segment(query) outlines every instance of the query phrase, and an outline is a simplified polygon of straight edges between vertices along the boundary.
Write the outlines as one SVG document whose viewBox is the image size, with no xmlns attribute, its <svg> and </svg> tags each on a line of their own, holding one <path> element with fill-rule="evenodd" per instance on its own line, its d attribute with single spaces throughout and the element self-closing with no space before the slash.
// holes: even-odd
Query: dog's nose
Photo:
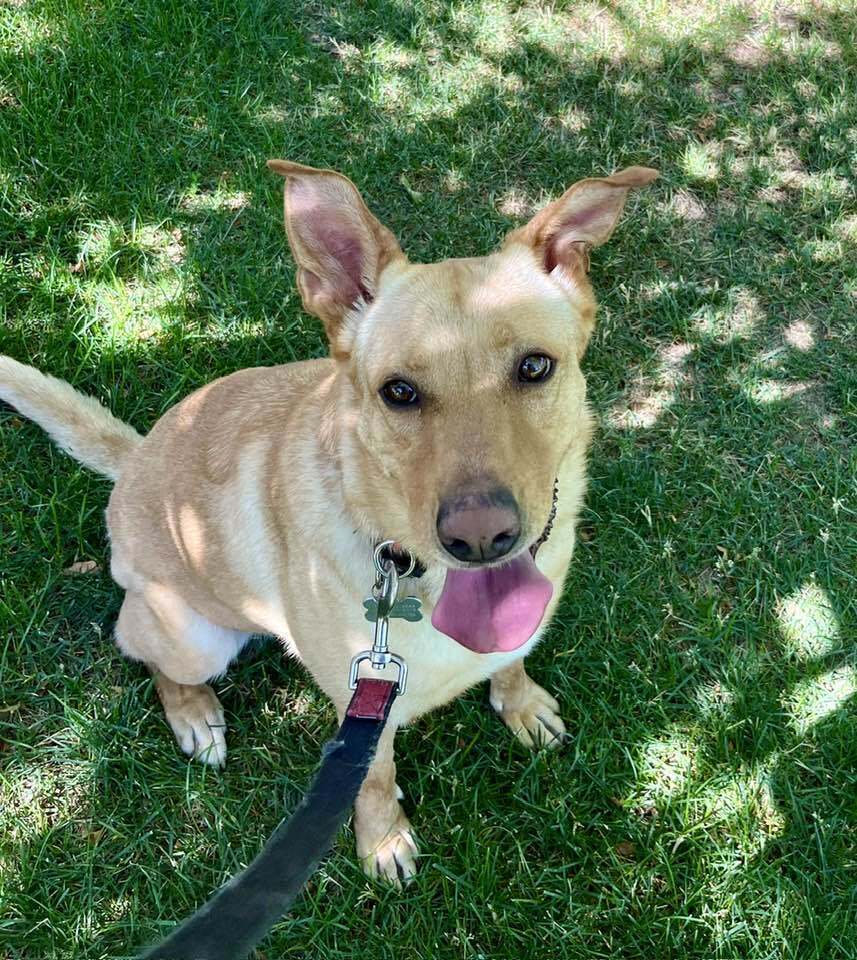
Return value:
<svg viewBox="0 0 857 960">
<path fill-rule="evenodd" d="M 437 516 L 437 529 L 439 538 L 445 550 L 459 561 L 471 563 L 483 563 L 497 560 L 510 552 L 518 542 L 521 532 L 519 507 L 514 497 L 508 489 L 499 488 L 491 491 L 467 494 L 442 501 Z"/>
</svg>

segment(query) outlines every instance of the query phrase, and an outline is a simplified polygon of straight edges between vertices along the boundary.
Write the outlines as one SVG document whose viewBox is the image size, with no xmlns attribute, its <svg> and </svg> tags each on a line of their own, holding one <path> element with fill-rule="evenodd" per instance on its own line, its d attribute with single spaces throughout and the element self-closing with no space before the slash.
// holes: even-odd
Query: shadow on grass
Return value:
<svg viewBox="0 0 857 960">
<path fill-rule="evenodd" d="M 322 354 L 320 330 L 301 313 L 280 224 L 280 185 L 262 166 L 274 154 L 347 172 L 415 260 L 488 252 L 509 228 L 576 178 L 637 162 L 661 168 L 662 188 L 636 203 L 615 238 L 592 259 L 603 310 L 587 363 L 593 405 L 602 417 L 582 538 L 558 620 L 533 669 L 565 702 L 574 742 L 563 757 L 527 761 L 489 734 L 495 722 L 468 697 L 403 735 L 402 764 L 430 855 L 422 887 L 403 904 L 365 891 L 350 864 L 332 864 L 298 915 L 271 942 L 287 957 L 322 941 L 327 956 L 362 956 L 337 939 L 337 923 L 367 938 L 361 950 L 407 933 L 444 956 L 505 955 L 517 946 L 561 951 L 573 927 L 574 946 L 602 956 L 849 956 L 853 953 L 854 771 L 854 377 L 855 226 L 847 208 L 853 183 L 854 19 L 824 6 L 765 22 L 741 10 L 661 30 L 628 3 L 544 11 L 501 4 L 309 4 L 289 19 L 274 3 L 177 5 L 156 0 L 130 9 L 115 3 L 23 7 L 8 14 L 21 30 L 0 56 L 8 95 L 0 119 L 5 154 L 1 350 L 75 381 L 143 430 L 192 388 L 237 368 Z M 100 578 L 69 581 L 56 572 L 81 556 L 107 557 L 101 514 L 107 488 L 49 449 L 32 428 L 3 416 L 3 560 L 4 701 L 20 711 L 0 716 L 12 745 L 4 764 L 12 798 L 59 762 L 57 783 L 82 781 L 78 803 L 55 815 L 19 798 L 22 812 L 56 819 L 10 845 L 18 864 L 9 947 L 26 957 L 28 932 L 52 882 L 89 883 L 89 894 L 50 914 L 56 955 L 102 956 L 96 929 L 118 950 L 122 936 L 145 941 L 150 917 L 179 915 L 254 851 L 310 769 L 329 714 L 311 694 L 304 724 L 289 712 L 304 685 L 297 669 L 277 666 L 274 653 L 239 664 L 228 699 L 242 793 L 174 757 L 135 668 L 113 655 L 102 634 L 120 594 Z M 270 744 L 293 739 L 295 776 L 284 793 L 270 790 L 287 758 Z M 65 873 L 46 869 L 44 850 L 66 863 Z M 345 903 L 320 894 L 341 884 Z"/>
</svg>

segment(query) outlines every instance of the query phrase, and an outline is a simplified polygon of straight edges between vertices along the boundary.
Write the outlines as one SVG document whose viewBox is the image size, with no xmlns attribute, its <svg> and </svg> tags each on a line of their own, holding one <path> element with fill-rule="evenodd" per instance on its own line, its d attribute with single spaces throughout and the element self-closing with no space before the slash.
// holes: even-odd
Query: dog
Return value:
<svg viewBox="0 0 857 960">
<path fill-rule="evenodd" d="M 389 538 L 418 560 L 425 573 L 404 585 L 421 600 L 427 616 L 418 623 L 395 622 L 392 646 L 410 668 L 407 694 L 397 699 L 353 813 L 358 855 L 369 875 L 400 883 L 415 874 L 417 847 L 400 803 L 394 763 L 395 730 L 490 677 L 490 704 L 521 741 L 530 747 L 560 743 L 565 731 L 556 700 L 529 677 L 523 664 L 553 614 L 570 561 L 586 482 L 586 454 L 593 428 L 580 363 L 595 324 L 595 302 L 588 276 L 590 250 L 610 238 L 630 190 L 650 183 L 658 172 L 641 166 L 577 182 L 486 256 L 422 264 L 409 263 L 393 234 L 371 214 L 351 180 L 336 172 L 273 159 L 267 166 L 285 178 L 285 224 L 304 307 L 324 323 L 330 357 L 237 372 L 202 387 L 164 414 L 145 437 L 67 384 L 7 357 L 0 357 L 0 396 L 46 430 L 73 458 L 116 481 L 107 506 L 112 578 L 126 591 L 115 631 L 120 650 L 148 667 L 181 751 L 213 765 L 226 762 L 224 713 L 208 680 L 223 674 L 252 634 L 274 635 L 303 663 L 342 717 L 350 699 L 349 661 L 370 642 L 362 603 L 374 579 L 373 546 Z"/>
</svg>

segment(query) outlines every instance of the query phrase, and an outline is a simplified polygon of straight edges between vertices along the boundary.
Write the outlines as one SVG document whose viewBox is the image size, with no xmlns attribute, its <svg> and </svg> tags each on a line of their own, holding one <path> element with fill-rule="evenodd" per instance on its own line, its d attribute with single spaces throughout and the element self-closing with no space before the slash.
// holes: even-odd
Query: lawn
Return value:
<svg viewBox="0 0 857 960">
<path fill-rule="evenodd" d="M 0 7 L 0 350 L 74 382 L 143 431 L 191 389 L 239 368 L 321 355 L 320 325 L 302 313 L 281 225 L 281 182 L 263 167 L 278 155 L 347 172 L 416 261 L 489 252 L 509 229 L 576 179 L 636 163 L 659 167 L 662 179 L 633 199 L 615 237 L 591 258 L 601 320 L 585 363 L 598 429 L 580 541 L 558 619 L 532 659 L 532 675 L 560 697 L 571 736 L 563 751 L 530 755 L 506 734 L 479 688 L 400 735 L 400 777 L 422 846 L 421 875 L 402 893 L 371 884 L 360 872 L 347 834 L 286 921 L 264 942 L 259 958 L 564 958 L 796 960 L 857 958 L 857 206 L 857 7 L 851 2 L 792 5 L 616 0 L 603 3 L 406 0 L 193 0 L 11 0 Z M 103 513 L 110 486 L 55 450 L 39 430 L 7 411 L 0 413 L 0 950 L 2 960 L 117 960 L 159 935 L 252 857 L 307 783 L 335 716 L 301 670 L 261 640 L 218 686 L 230 723 L 230 761 L 222 774 L 189 763 L 178 753 L 144 669 L 119 657 L 109 634 L 122 597 L 110 579 Z"/>
</svg>

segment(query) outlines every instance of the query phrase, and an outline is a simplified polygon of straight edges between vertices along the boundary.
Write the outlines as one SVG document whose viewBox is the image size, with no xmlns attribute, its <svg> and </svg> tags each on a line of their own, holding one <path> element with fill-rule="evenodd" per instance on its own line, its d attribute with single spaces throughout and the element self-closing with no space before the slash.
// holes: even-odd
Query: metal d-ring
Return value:
<svg viewBox="0 0 857 960">
<path fill-rule="evenodd" d="M 351 662 L 349 676 L 349 689 L 356 689 L 359 676 L 359 668 L 361 663 L 365 661 L 370 663 L 374 669 L 385 669 L 387 665 L 392 664 L 398 669 L 397 688 L 397 695 L 404 695 L 406 691 L 408 671 L 407 665 L 403 659 L 397 655 L 388 653 L 384 656 L 386 662 L 380 667 L 376 667 L 372 663 L 372 651 L 364 651 L 355 656 Z"/>
<path fill-rule="evenodd" d="M 387 568 L 383 564 L 383 551 L 393 547 L 398 542 L 392 539 L 388 539 L 377 544 L 373 554 L 373 561 L 375 569 L 378 575 L 382 577 L 388 576 L 389 572 Z M 409 561 L 408 567 L 402 572 L 397 572 L 400 579 L 403 579 L 411 575 L 416 567 L 416 559 L 413 553 L 403 548 L 402 552 L 408 555 Z M 396 568 L 395 560 L 390 555 L 387 562 Z"/>
</svg>

